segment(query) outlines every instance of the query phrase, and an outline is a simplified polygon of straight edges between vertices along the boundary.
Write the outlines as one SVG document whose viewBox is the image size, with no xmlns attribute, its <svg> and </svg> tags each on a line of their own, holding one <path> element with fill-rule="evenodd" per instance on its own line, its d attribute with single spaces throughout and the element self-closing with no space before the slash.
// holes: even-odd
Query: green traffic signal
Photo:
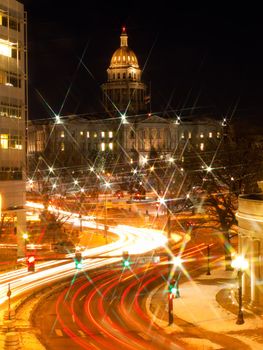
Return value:
<svg viewBox="0 0 263 350">
<path fill-rule="evenodd" d="M 122 263 L 123 267 L 129 267 L 130 265 L 130 259 L 129 252 L 127 251 L 123 251 L 122 256 Z"/>
<path fill-rule="evenodd" d="M 170 294 L 175 295 L 177 292 L 177 287 L 176 282 L 177 281 L 174 280 L 170 281 L 168 286 L 168 290 Z"/>
<path fill-rule="evenodd" d="M 124 268 L 125 267 L 129 267 L 130 263 L 129 260 L 124 260 L 123 263 Z"/>
<path fill-rule="evenodd" d="M 81 269 L 82 267 L 82 262 L 80 262 L 76 261 L 75 263 L 76 269 Z"/>
<path fill-rule="evenodd" d="M 172 287 L 171 285 L 169 290 L 171 294 L 176 294 L 177 292 L 177 288 L 173 286 Z"/>
<path fill-rule="evenodd" d="M 74 258 L 75 262 L 75 265 L 76 269 L 81 269 L 82 267 L 82 256 L 81 252 L 76 252 L 75 255 L 75 260 Z"/>
</svg>

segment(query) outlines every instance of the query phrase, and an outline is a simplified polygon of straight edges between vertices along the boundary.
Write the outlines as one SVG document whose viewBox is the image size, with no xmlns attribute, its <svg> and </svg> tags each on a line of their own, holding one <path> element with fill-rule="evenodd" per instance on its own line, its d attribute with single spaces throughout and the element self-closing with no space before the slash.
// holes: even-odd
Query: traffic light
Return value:
<svg viewBox="0 0 263 350">
<path fill-rule="evenodd" d="M 168 285 L 169 293 L 169 298 L 174 299 L 172 298 L 178 297 L 178 291 L 177 282 L 174 280 L 173 280 L 169 282 L 169 287 Z"/>
<path fill-rule="evenodd" d="M 29 255 L 31 256 L 27 256 L 27 261 L 28 271 L 30 271 L 34 272 L 35 270 L 35 256 Z"/>
<path fill-rule="evenodd" d="M 75 262 L 75 265 L 76 269 L 81 269 L 82 267 L 82 256 L 81 252 L 76 252 L 75 255 L 75 260 L 74 258 Z"/>
<path fill-rule="evenodd" d="M 128 251 L 123 251 L 122 256 L 122 263 L 123 267 L 129 267 L 130 265 L 130 259 Z"/>
</svg>

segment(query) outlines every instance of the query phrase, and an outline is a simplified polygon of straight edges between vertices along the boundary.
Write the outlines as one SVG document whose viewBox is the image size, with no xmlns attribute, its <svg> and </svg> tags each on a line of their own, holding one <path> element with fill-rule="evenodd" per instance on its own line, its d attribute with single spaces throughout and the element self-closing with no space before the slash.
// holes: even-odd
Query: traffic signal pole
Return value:
<svg viewBox="0 0 263 350">
<path fill-rule="evenodd" d="M 105 206 L 104 211 L 104 234 L 106 242 L 107 245 L 108 242 L 108 231 L 107 220 L 108 222 L 107 217 L 107 198 L 106 191 L 105 189 L 104 205 Z"/>
<path fill-rule="evenodd" d="M 168 261 L 168 308 L 168 321 L 169 325 L 173 324 L 174 319 L 173 316 L 173 296 L 171 292 L 170 291 L 170 286 L 172 278 L 172 264 L 171 245 L 171 219 L 170 210 L 168 202 L 167 203 L 167 229 L 168 249 L 168 257 L 167 255 Z"/>
</svg>

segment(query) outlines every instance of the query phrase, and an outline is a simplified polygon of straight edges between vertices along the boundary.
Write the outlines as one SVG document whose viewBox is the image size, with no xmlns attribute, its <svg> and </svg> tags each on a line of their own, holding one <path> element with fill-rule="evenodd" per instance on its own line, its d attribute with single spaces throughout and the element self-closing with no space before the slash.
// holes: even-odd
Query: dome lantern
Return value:
<svg viewBox="0 0 263 350">
<path fill-rule="evenodd" d="M 123 47 L 128 47 L 128 36 L 126 32 L 126 28 L 124 25 L 122 28 L 122 32 L 120 38 L 120 46 Z"/>
</svg>

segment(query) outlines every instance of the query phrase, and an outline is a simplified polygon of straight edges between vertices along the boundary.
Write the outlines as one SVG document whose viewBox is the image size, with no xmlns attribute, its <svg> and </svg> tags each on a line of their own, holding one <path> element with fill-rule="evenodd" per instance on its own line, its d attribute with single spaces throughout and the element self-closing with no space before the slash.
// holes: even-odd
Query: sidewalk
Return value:
<svg viewBox="0 0 263 350">
<path fill-rule="evenodd" d="M 235 296 L 237 286 L 236 271 L 224 271 L 222 267 L 219 269 L 211 270 L 211 276 L 201 275 L 193 281 L 188 281 L 180 284 L 179 288 L 181 297 L 173 300 L 174 318 L 174 325 L 168 326 L 167 294 L 163 293 L 165 286 L 160 286 L 153 291 L 147 301 L 147 309 L 152 319 L 170 335 L 175 335 L 195 350 L 218 349 L 232 349 L 239 350 L 244 349 L 259 350 L 263 349 L 263 318 L 244 308 L 244 317 L 245 323 L 242 325 L 236 325 L 238 306 Z M 161 299 L 166 299 L 162 306 L 160 306 Z"/>
</svg>

